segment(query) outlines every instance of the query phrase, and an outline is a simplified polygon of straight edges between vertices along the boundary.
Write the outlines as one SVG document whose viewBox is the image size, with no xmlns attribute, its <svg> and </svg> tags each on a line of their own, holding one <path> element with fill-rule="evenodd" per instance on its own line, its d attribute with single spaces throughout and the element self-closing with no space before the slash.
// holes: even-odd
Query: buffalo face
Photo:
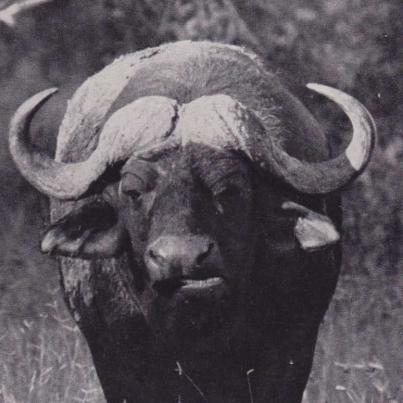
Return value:
<svg viewBox="0 0 403 403">
<path fill-rule="evenodd" d="M 234 316 L 238 315 L 250 277 L 254 235 L 253 211 L 254 195 L 251 168 L 245 159 L 235 153 L 215 151 L 199 145 L 189 145 L 183 149 L 177 149 L 152 162 L 132 157 L 121 168 L 119 181 L 107 187 L 100 198 L 85 204 L 52 226 L 45 236 L 41 246 L 44 251 L 70 256 L 89 258 L 115 256 L 125 252 L 129 257 L 130 269 L 133 273 L 135 294 L 148 322 L 155 332 L 174 337 L 180 335 L 195 338 L 206 337 L 220 329 L 228 329 L 228 323 L 235 323 Z"/>
<path fill-rule="evenodd" d="M 241 287 L 248 275 L 248 247 L 253 236 L 251 222 L 252 200 L 252 188 L 247 167 L 240 159 L 225 153 L 215 153 L 214 157 L 197 147 L 192 150 L 176 151 L 156 162 L 149 162 L 132 159 L 127 162 L 123 169 L 118 191 L 119 209 L 129 234 L 130 248 L 137 266 L 132 269 L 138 272 L 145 285 L 146 295 L 138 295 L 151 324 L 158 330 L 166 330 L 173 334 L 191 334 L 195 336 L 205 336 L 218 327 L 222 327 L 230 316 Z"/>
</svg>

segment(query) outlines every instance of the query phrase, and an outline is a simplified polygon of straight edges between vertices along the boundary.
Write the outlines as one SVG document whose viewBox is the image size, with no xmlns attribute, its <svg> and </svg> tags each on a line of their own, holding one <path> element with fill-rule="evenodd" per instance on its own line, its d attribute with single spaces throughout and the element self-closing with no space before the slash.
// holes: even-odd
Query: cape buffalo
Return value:
<svg viewBox="0 0 403 403">
<path fill-rule="evenodd" d="M 69 309 L 88 342 L 107 402 L 173 403 L 228 402 L 299 402 L 310 372 L 318 328 L 334 291 L 340 267 L 340 191 L 365 169 L 374 145 L 375 125 L 368 111 L 357 100 L 339 90 L 313 83 L 307 87 L 339 104 L 351 121 L 353 130 L 351 141 L 343 153 L 331 159 L 327 140 L 316 120 L 254 53 L 239 47 L 215 43 L 186 41 L 173 43 L 123 56 L 83 83 L 70 101 L 58 133 L 55 159 L 37 151 L 29 139 L 29 125 L 36 112 L 57 89 L 45 90 L 26 101 L 17 111 L 10 125 L 9 148 L 20 173 L 37 189 L 51 198 L 51 224 L 41 243 L 42 251 L 58 256 L 64 295 Z"/>
</svg>

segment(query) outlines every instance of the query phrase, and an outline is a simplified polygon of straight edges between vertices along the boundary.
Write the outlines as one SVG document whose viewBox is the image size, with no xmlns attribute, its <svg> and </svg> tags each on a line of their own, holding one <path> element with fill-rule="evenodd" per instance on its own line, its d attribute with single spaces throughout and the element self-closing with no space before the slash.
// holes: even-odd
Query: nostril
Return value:
<svg viewBox="0 0 403 403">
<path fill-rule="evenodd" d="M 207 250 L 198 255 L 198 256 L 196 259 L 196 264 L 199 265 L 209 256 L 211 252 L 214 247 L 214 243 L 212 242 L 210 242 L 207 247 Z"/>
</svg>

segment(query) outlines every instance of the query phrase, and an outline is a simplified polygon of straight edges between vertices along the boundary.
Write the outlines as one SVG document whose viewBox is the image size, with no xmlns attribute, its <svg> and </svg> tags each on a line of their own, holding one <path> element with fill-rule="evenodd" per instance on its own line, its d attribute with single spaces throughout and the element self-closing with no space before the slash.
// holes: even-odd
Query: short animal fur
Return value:
<svg viewBox="0 0 403 403">
<path fill-rule="evenodd" d="M 58 134 L 55 160 L 37 152 L 28 139 L 29 123 L 38 109 L 56 90 L 43 91 L 24 103 L 15 114 L 10 127 L 10 151 L 20 171 L 34 187 L 51 198 L 51 224 L 42 241 L 42 250 L 58 257 L 63 292 L 69 310 L 87 340 L 108 403 L 198 403 L 279 402 L 300 402 L 309 375 L 319 326 L 335 288 L 340 266 L 340 190 L 364 171 L 374 144 L 375 128 L 370 114 L 356 99 L 329 87 L 311 83 L 310 88 L 328 97 L 344 109 L 353 124 L 353 135 L 348 149 L 336 158 L 330 158 L 328 141 L 315 119 L 254 53 L 238 47 L 208 42 L 182 42 L 173 43 L 123 56 L 83 83 L 70 101 Z"/>
</svg>

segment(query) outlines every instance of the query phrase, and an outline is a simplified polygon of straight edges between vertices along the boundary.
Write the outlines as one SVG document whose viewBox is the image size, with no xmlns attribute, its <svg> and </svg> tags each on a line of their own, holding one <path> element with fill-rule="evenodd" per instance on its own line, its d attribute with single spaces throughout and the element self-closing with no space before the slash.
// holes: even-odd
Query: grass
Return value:
<svg viewBox="0 0 403 403">
<path fill-rule="evenodd" d="M 403 356 L 401 348 L 402 342 L 402 314 L 403 290 L 396 277 L 378 279 L 367 277 L 345 277 L 341 279 L 334 299 L 322 325 L 316 351 L 314 366 L 305 395 L 305 402 L 336 403 L 340 402 L 361 403 L 403 402 L 403 390 L 401 385 Z"/>
<path fill-rule="evenodd" d="M 403 290 L 394 277 L 380 281 L 366 277 L 355 278 L 344 276 L 341 280 L 335 297 L 321 329 L 314 366 L 303 402 L 336 403 L 340 402 L 365 403 L 397 403 L 403 401 L 403 390 L 398 388 L 402 372 L 401 329 L 398 324 L 403 298 Z M 54 278 L 42 299 L 28 316 L 12 315 L 3 310 L 0 314 L 0 401 L 5 403 L 80 402 L 103 403 L 104 399 L 94 370 L 86 343 L 66 311 Z M 13 293 L 23 292 L 14 288 Z"/>
<path fill-rule="evenodd" d="M 55 296 L 55 301 L 43 304 L 44 311 L 34 319 L 16 319 L 8 320 L 2 317 L 0 343 L 0 401 L 5 403 L 86 402 L 91 403 L 104 401 L 86 344 L 79 331 L 65 311 L 61 301 Z"/>
</svg>

